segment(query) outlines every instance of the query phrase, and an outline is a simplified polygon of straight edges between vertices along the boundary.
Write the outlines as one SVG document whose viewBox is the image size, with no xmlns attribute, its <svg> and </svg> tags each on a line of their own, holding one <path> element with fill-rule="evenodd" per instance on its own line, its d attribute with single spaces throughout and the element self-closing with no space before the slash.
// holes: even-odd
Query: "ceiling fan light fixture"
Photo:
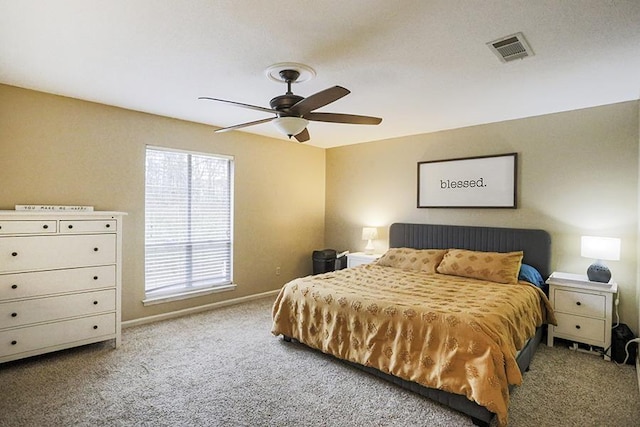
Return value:
<svg viewBox="0 0 640 427">
<path fill-rule="evenodd" d="M 300 117 L 277 117 L 276 119 L 272 120 L 272 122 L 276 128 L 282 133 L 286 135 L 290 138 L 293 136 L 297 135 L 305 129 L 309 121 Z"/>
<path fill-rule="evenodd" d="M 291 88 L 292 83 L 304 81 L 314 77 L 316 72 L 311 68 L 303 64 L 293 63 L 279 63 L 267 68 L 267 76 L 275 81 L 287 83 L 287 93 L 272 98 L 269 102 L 270 108 L 210 97 L 199 97 L 199 99 L 205 99 L 263 112 L 275 114 L 275 117 L 252 121 L 218 129 L 214 132 L 223 132 L 240 129 L 272 121 L 278 131 L 290 138 L 294 137 L 298 142 L 303 143 L 311 139 L 307 127 L 308 121 L 368 125 L 378 125 L 383 119 L 375 117 L 339 113 L 319 112 L 314 111 L 342 98 L 351 92 L 347 89 L 337 85 L 305 97 L 294 94 Z"/>
</svg>

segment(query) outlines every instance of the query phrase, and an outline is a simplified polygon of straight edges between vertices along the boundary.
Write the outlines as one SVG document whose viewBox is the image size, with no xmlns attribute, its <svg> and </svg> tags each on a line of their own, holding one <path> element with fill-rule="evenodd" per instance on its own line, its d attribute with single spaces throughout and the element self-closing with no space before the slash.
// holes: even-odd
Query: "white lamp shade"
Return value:
<svg viewBox="0 0 640 427">
<path fill-rule="evenodd" d="M 587 258 L 602 260 L 612 260 L 616 261 L 620 260 L 620 239 L 616 238 L 603 237 L 585 236 L 581 236 L 581 256 Z"/>
<path fill-rule="evenodd" d="M 362 240 L 365 240 L 376 239 L 378 236 L 377 228 L 373 227 L 363 227 L 362 232 Z"/>
<path fill-rule="evenodd" d="M 290 137 L 298 134 L 304 130 L 308 124 L 308 120 L 298 117 L 279 117 L 271 121 L 277 129 L 284 134 Z"/>
</svg>

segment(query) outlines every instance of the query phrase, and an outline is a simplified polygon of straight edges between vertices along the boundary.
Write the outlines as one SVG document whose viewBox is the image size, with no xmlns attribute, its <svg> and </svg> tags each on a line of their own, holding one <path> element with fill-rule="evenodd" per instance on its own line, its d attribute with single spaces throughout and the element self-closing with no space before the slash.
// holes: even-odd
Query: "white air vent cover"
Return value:
<svg viewBox="0 0 640 427">
<path fill-rule="evenodd" d="M 522 59 L 529 56 L 533 56 L 534 54 L 527 42 L 522 33 L 516 33 L 488 43 L 487 44 L 490 48 L 502 62 L 509 62 L 518 59 Z"/>
</svg>

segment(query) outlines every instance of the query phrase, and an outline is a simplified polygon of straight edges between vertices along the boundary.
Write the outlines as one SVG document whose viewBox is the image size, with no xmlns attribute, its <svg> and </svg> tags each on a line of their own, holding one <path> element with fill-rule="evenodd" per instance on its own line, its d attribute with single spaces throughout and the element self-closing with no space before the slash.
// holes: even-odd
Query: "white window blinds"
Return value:
<svg viewBox="0 0 640 427">
<path fill-rule="evenodd" d="M 232 226 L 233 162 L 231 158 L 157 148 L 147 147 L 146 154 L 145 237 L 145 287 L 147 297 L 159 295 L 170 295 L 198 289 L 229 285 L 232 280 Z"/>
</svg>

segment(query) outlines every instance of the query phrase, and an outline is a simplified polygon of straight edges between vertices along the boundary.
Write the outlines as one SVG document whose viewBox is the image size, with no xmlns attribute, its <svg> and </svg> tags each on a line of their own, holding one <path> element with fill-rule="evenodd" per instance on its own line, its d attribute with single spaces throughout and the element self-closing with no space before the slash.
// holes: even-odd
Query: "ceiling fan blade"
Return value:
<svg viewBox="0 0 640 427">
<path fill-rule="evenodd" d="M 295 104 L 290 108 L 290 112 L 294 115 L 303 116 L 312 111 L 335 101 L 349 94 L 349 90 L 340 86 L 335 86 L 316 93 L 305 98 Z"/>
<path fill-rule="evenodd" d="M 249 122 L 244 123 L 232 126 L 219 129 L 218 129 L 213 132 L 218 133 L 225 132 L 242 128 L 246 127 L 260 124 L 264 123 L 269 122 L 275 119 L 277 117 L 273 117 L 271 118 L 263 119 L 255 121 Z"/>
<path fill-rule="evenodd" d="M 376 125 L 382 122 L 382 118 L 349 114 L 333 113 L 325 113 L 317 112 L 315 113 L 309 113 L 303 116 L 306 119 L 312 121 L 339 123 L 352 124 Z"/>
<path fill-rule="evenodd" d="M 310 138 L 310 136 L 308 131 L 305 127 L 305 129 L 296 135 L 294 136 L 297 141 L 301 143 L 304 142 L 308 141 Z"/>
<path fill-rule="evenodd" d="M 206 100 L 210 100 L 225 103 L 236 106 L 255 110 L 265 112 L 274 113 L 278 115 L 279 111 L 269 108 L 247 104 L 226 100 L 208 97 L 200 97 L 197 99 Z"/>
</svg>

